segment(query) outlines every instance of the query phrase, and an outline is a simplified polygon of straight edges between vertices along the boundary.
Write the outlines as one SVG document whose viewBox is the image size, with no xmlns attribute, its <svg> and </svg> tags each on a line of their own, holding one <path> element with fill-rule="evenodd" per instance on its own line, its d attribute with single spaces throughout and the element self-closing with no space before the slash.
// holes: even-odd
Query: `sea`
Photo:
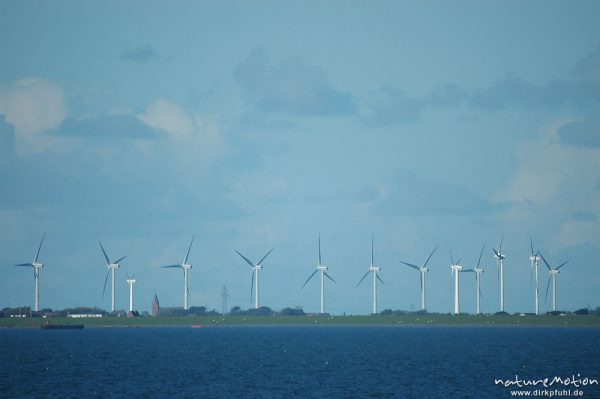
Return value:
<svg viewBox="0 0 600 399">
<path fill-rule="evenodd" d="M 0 328 L 0 397 L 7 398 L 446 398 L 574 397 L 600 398 L 600 328 L 418 326 L 386 327 L 364 326 L 329 327 L 246 326 L 195 328 L 172 327 L 142 328 L 86 328 L 82 330 L 44 330 L 37 328 Z"/>
</svg>

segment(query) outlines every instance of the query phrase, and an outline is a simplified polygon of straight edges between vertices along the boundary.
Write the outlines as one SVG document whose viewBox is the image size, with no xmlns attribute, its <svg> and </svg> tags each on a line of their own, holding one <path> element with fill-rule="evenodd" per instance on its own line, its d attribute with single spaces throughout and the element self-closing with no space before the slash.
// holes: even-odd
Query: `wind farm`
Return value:
<svg viewBox="0 0 600 399">
<path fill-rule="evenodd" d="M 449 314 L 455 316 L 485 316 L 509 315 L 504 309 L 504 283 L 503 262 L 506 257 L 502 251 L 504 240 L 503 236 L 500 241 L 499 250 L 493 249 L 494 256 L 498 264 L 498 283 L 500 298 L 500 305 L 495 311 L 492 304 L 487 304 L 488 312 L 482 311 L 482 274 L 485 270 L 482 264 L 486 243 L 482 245 L 474 268 L 464 268 L 461 263 L 462 259 L 455 260 L 454 256 L 450 250 L 452 287 L 448 294 L 452 309 Z M 546 301 L 551 287 L 552 291 L 551 302 L 546 313 L 559 313 L 557 309 L 557 276 L 568 260 L 555 267 L 550 264 L 541 252 L 535 252 L 531 238 L 529 244 L 530 254 L 530 274 L 535 275 L 534 312 L 530 313 L 524 310 L 514 314 L 543 316 L 540 308 L 537 265 L 541 259 L 549 272 L 546 290 Z M 411 312 L 392 311 L 388 308 L 379 313 L 378 300 L 378 283 L 385 284 L 380 275 L 382 268 L 375 263 L 374 248 L 374 236 L 371 236 L 370 261 L 368 268 L 353 288 L 357 289 L 366 278 L 371 275 L 371 292 L 370 315 L 394 314 L 398 316 L 408 316 Z M 329 267 L 324 264 L 322 257 L 321 237 L 319 233 L 317 244 L 317 258 L 316 267 L 300 287 L 302 291 L 318 274 L 319 278 L 319 308 L 315 315 L 344 317 L 344 315 L 326 311 L 325 279 L 337 283 L 329 273 Z M 265 313 L 277 315 L 269 306 L 261 305 L 260 296 L 259 272 L 263 269 L 263 264 L 273 251 L 271 248 L 256 264 L 236 249 L 235 253 L 252 269 L 250 300 L 257 316 Z M 400 260 L 407 268 L 401 268 L 402 279 L 411 280 L 408 269 L 418 270 L 420 277 L 420 314 L 430 316 L 434 319 L 443 313 L 426 311 L 426 289 L 425 278 L 437 248 L 437 245 L 420 266 Z M 109 277 L 111 277 L 111 296 L 110 313 L 117 314 L 116 271 L 127 256 L 123 256 L 113 262 L 102 244 L 99 240 L 99 245 L 106 263 L 107 271 L 102 291 L 102 297 L 104 297 Z M 184 284 L 184 297 L 182 311 L 190 311 L 190 292 L 188 274 L 192 266 L 189 260 L 192 247 L 195 239 L 195 234 L 191 240 L 181 264 L 162 266 L 160 268 L 177 268 L 183 270 Z M 460 291 L 470 290 L 459 283 L 461 273 L 473 273 L 475 280 L 475 305 L 474 312 L 465 312 L 461 305 L 461 297 L 468 294 Z M 35 293 L 33 311 L 36 315 L 40 315 L 39 296 L 39 270 L 44 266 L 39 261 L 42 245 L 46 236 L 44 234 L 38 246 L 33 262 L 14 265 L 33 268 L 35 281 Z M 136 312 L 134 304 L 134 285 L 138 280 L 127 272 L 125 281 L 128 286 L 128 313 Z M 334 292 L 329 294 L 327 303 L 336 303 L 336 294 L 349 287 L 339 286 Z M 297 308 L 300 314 L 305 314 L 302 306 Z M 403 305 L 399 302 L 395 308 L 402 309 Z M 58 272 L 53 268 L 52 273 Z M 216 316 L 220 313 L 213 311 Z M 224 312 L 220 316 L 227 316 Z"/>
</svg>

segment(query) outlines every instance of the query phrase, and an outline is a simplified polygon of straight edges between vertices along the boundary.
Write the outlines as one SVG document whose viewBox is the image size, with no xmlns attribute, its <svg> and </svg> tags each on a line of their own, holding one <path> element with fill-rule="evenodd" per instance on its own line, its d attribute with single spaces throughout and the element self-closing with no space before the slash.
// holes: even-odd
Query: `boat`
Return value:
<svg viewBox="0 0 600 399">
<path fill-rule="evenodd" d="M 47 323 L 42 325 L 41 324 L 41 328 L 47 330 L 68 329 L 83 329 L 85 325 L 81 324 L 51 324 Z"/>
</svg>

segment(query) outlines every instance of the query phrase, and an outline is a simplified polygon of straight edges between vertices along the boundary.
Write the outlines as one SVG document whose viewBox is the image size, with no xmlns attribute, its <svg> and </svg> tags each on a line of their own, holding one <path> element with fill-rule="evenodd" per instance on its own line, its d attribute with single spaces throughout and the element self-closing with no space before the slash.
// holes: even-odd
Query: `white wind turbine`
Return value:
<svg viewBox="0 0 600 399">
<path fill-rule="evenodd" d="M 253 263 L 247 258 L 238 251 L 236 249 L 235 252 L 241 257 L 251 266 L 253 270 L 251 286 L 251 301 L 252 299 L 252 292 L 253 286 L 255 291 L 255 308 L 258 309 L 259 307 L 259 273 L 262 268 L 262 263 L 268 256 L 274 250 L 272 249 L 268 252 L 267 252 L 259 262 L 255 264 Z"/>
<path fill-rule="evenodd" d="M 501 240 L 498 252 L 495 248 L 493 248 L 494 256 L 496 259 L 498 267 L 499 290 L 500 292 L 500 311 L 504 313 L 504 279 L 503 266 L 503 262 L 506 257 L 506 255 L 502 253 L 502 246 L 504 234 L 501 239 Z"/>
<path fill-rule="evenodd" d="M 552 311 L 555 312 L 556 310 L 556 277 L 560 271 L 559 269 L 569 262 L 568 260 L 559 265 L 558 267 L 554 268 L 551 267 L 544 257 L 540 251 L 539 254 L 549 271 L 549 277 L 546 292 L 546 297 L 547 299 L 549 284 L 552 279 L 553 296 L 552 294 Z"/>
<path fill-rule="evenodd" d="M 45 237 L 45 232 L 41 240 L 33 262 L 31 263 L 25 263 L 14 265 L 15 266 L 33 267 L 35 286 L 35 296 L 34 311 L 39 311 L 39 274 L 44 265 L 42 263 L 38 263 L 39 256 L 41 248 L 43 242 Z"/>
<path fill-rule="evenodd" d="M 465 269 L 461 272 L 471 272 L 475 273 L 476 281 L 476 314 L 480 315 L 480 300 L 482 296 L 480 286 L 480 275 L 485 271 L 480 265 L 481 260 L 484 249 L 486 244 L 484 243 L 482 248 L 480 254 L 476 267 L 472 269 Z"/>
<path fill-rule="evenodd" d="M 112 291 L 111 312 L 115 312 L 115 270 L 120 267 L 120 262 L 127 257 L 127 255 L 122 257 L 115 262 L 111 262 L 109 258 L 100 241 L 99 242 L 100 246 L 104 256 L 107 263 L 106 265 L 108 269 L 104 285 L 102 297 L 104 297 L 104 295 L 109 274 L 112 273 Z"/>
<path fill-rule="evenodd" d="M 321 253 L 320 236 L 319 234 L 318 249 L 318 261 L 316 270 L 310 275 L 303 285 L 302 288 L 306 285 L 317 272 L 320 272 L 320 313 L 323 314 L 325 313 L 324 308 L 324 277 L 328 278 L 335 283 L 335 280 L 327 273 L 328 267 L 321 263 Z"/>
<path fill-rule="evenodd" d="M 531 262 L 531 268 L 532 272 L 535 268 L 535 311 L 536 315 L 539 315 L 539 285 L 538 266 L 540 258 L 539 253 L 534 253 L 533 244 L 530 238 L 531 256 L 528 258 Z"/>
<path fill-rule="evenodd" d="M 463 268 L 460 264 L 460 259 L 455 263 L 451 252 L 451 258 L 452 262 L 451 267 L 451 272 L 455 280 L 454 283 L 454 314 L 457 315 L 460 313 L 459 302 L 459 274 Z"/>
<path fill-rule="evenodd" d="M 195 235 L 194 235 L 189 245 L 188 250 L 184 259 L 181 264 L 173 265 L 161 266 L 164 268 L 181 268 L 183 272 L 184 276 L 184 304 L 183 306 L 184 310 L 188 310 L 189 287 L 188 282 L 188 277 L 189 271 L 192 267 L 192 265 L 188 263 L 189 256 L 192 245 L 195 238 Z"/>
<path fill-rule="evenodd" d="M 376 274 L 382 269 L 375 265 L 373 259 L 373 235 L 372 237 L 372 242 L 371 261 L 370 266 L 366 273 L 362 277 L 357 284 L 355 288 L 359 286 L 369 273 L 373 273 L 373 296 L 372 313 L 375 314 L 377 313 L 377 280 L 378 280 L 385 285 L 384 281 Z"/>
<path fill-rule="evenodd" d="M 421 267 L 400 260 L 400 262 L 409 267 L 415 269 L 420 272 L 421 297 L 421 310 L 424 311 L 426 310 L 425 301 L 425 273 L 428 272 L 429 268 L 427 268 L 427 264 L 437 249 L 437 247 L 433 249 L 433 250 L 427 259 Z"/>
<path fill-rule="evenodd" d="M 136 282 L 135 277 L 133 274 L 131 277 L 127 274 L 127 280 L 126 280 L 129 286 L 129 312 L 133 312 L 133 286 Z"/>
</svg>

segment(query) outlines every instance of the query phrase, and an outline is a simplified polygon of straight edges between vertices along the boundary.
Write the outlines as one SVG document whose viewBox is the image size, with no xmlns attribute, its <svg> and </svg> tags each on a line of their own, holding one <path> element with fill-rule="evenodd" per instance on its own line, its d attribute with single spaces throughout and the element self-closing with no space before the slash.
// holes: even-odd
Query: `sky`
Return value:
<svg viewBox="0 0 600 399">
<path fill-rule="evenodd" d="M 336 283 L 326 282 L 326 312 L 368 315 L 371 310 L 371 284 L 356 285 L 369 266 L 372 235 L 375 263 L 382 268 L 377 308 L 419 310 L 419 274 L 398 261 L 421 264 L 437 245 L 427 276 L 427 309 L 436 312 L 451 312 L 453 300 L 450 252 L 465 268 L 475 266 L 483 243 L 482 312 L 499 311 L 497 266 L 492 252 L 504 235 L 505 305 L 508 312 L 534 312 L 534 298 L 530 262 L 530 239 L 552 266 L 570 260 L 557 277 L 558 309 L 600 306 L 600 26 L 598 1 L 373 1 L 269 1 L 171 2 L 149 1 L 0 1 L 0 306 L 34 306 L 33 271 L 10 265 L 32 261 L 43 233 L 47 236 L 41 251 L 40 306 L 54 308 L 85 306 L 110 307 L 110 295 L 101 296 L 107 270 L 98 240 L 113 259 L 128 255 L 117 272 L 117 308 L 128 308 L 127 274 L 135 274 L 134 308 L 148 311 L 155 292 L 163 306 L 183 306 L 183 273 L 160 266 L 182 262 L 192 236 L 196 236 L 190 255 L 190 305 L 221 310 L 223 285 L 229 292 L 227 307 L 250 308 L 251 269 L 233 249 L 256 262 L 273 247 L 261 273 L 261 304 L 276 309 L 299 306 L 309 313 L 319 311 L 318 278 L 301 287 L 316 266 L 319 233 L 323 259 Z M 461 310 L 475 312 L 475 278 L 467 272 L 460 275 Z M 540 264 L 541 311 L 551 306 L 545 299 L 548 270 Z"/>
</svg>

